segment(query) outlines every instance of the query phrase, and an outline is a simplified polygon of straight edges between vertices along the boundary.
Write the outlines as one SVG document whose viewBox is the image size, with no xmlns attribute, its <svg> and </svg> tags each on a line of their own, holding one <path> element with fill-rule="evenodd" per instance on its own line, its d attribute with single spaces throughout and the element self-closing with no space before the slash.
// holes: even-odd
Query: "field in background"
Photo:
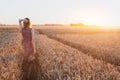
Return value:
<svg viewBox="0 0 120 80">
<path fill-rule="evenodd" d="M 120 30 L 118 29 L 109 29 L 97 28 L 91 27 L 93 28 L 83 27 L 72 27 L 66 26 L 68 27 L 56 26 L 34 26 L 35 31 L 36 33 L 35 37 L 36 39 L 36 43 L 37 53 L 39 53 L 39 58 L 41 66 L 41 79 L 44 80 L 119 80 L 120 78 L 120 51 L 119 53 L 120 48 L 119 43 L 120 45 Z M 21 62 L 23 58 L 22 55 L 24 53 L 22 49 L 21 44 L 22 37 L 18 28 L 18 26 L 14 26 L 8 27 L 10 26 L 3 26 L 5 27 L 0 27 L 0 80 L 21 80 L 22 75 L 21 66 Z"/>
</svg>

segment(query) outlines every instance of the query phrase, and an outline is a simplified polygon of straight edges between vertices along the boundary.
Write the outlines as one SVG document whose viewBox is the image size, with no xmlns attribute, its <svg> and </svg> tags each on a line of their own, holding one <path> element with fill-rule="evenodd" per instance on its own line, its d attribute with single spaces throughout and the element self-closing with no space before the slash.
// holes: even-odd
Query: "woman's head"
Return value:
<svg viewBox="0 0 120 80">
<path fill-rule="evenodd" d="M 29 18 L 24 18 L 23 25 L 25 28 L 31 28 L 31 23 Z"/>
</svg>

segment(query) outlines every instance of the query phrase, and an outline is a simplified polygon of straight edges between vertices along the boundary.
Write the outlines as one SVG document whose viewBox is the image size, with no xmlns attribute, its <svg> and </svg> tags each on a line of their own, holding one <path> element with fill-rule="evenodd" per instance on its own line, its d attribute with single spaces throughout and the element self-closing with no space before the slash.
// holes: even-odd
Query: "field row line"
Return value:
<svg viewBox="0 0 120 80">
<path fill-rule="evenodd" d="M 64 44 L 65 45 L 67 45 L 80 51 L 83 53 L 92 57 L 95 59 L 99 59 L 100 60 L 111 64 L 117 67 L 118 67 L 120 66 L 116 64 L 106 60 L 101 59 L 103 58 L 97 57 L 95 56 L 90 54 L 90 53 L 94 53 L 95 50 L 91 48 L 91 50 L 86 48 L 86 46 L 78 44 L 73 43 L 60 38 L 55 36 L 51 34 L 41 33 L 41 32 L 38 34 L 43 34 L 50 38 L 58 41 Z M 88 55 L 88 53 L 89 53 L 89 54 Z"/>
</svg>

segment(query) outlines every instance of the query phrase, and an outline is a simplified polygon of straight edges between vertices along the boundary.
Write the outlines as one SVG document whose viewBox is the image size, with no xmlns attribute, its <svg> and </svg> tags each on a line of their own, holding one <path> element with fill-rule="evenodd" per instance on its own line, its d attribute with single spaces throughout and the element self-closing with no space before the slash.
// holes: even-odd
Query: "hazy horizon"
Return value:
<svg viewBox="0 0 120 80">
<path fill-rule="evenodd" d="M 0 18 L 0 23 L 7 24 L 18 24 L 18 19 L 20 18 L 29 17 L 31 20 L 33 24 L 43 24 L 47 23 L 50 24 L 54 23 L 63 24 L 78 23 L 82 22 L 81 23 L 97 25 L 104 26 L 119 26 L 120 24 L 120 7 L 119 5 L 120 1 L 118 0 L 98 0 L 100 1 L 94 0 L 58 0 L 43 0 L 45 1 L 37 0 L 20 0 L 22 1 L 14 0 L 2 0 L 4 1 L 0 1 L 1 8 L 0 6 L 1 13 Z"/>
</svg>

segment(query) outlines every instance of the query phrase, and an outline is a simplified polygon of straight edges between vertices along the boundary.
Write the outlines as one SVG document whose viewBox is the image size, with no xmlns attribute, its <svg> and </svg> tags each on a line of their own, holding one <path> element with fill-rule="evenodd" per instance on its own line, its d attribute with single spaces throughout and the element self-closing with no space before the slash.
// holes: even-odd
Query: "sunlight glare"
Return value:
<svg viewBox="0 0 120 80">
<path fill-rule="evenodd" d="M 98 25 L 98 23 L 99 19 L 92 17 L 88 17 L 83 19 L 83 23 L 87 25 Z"/>
</svg>

